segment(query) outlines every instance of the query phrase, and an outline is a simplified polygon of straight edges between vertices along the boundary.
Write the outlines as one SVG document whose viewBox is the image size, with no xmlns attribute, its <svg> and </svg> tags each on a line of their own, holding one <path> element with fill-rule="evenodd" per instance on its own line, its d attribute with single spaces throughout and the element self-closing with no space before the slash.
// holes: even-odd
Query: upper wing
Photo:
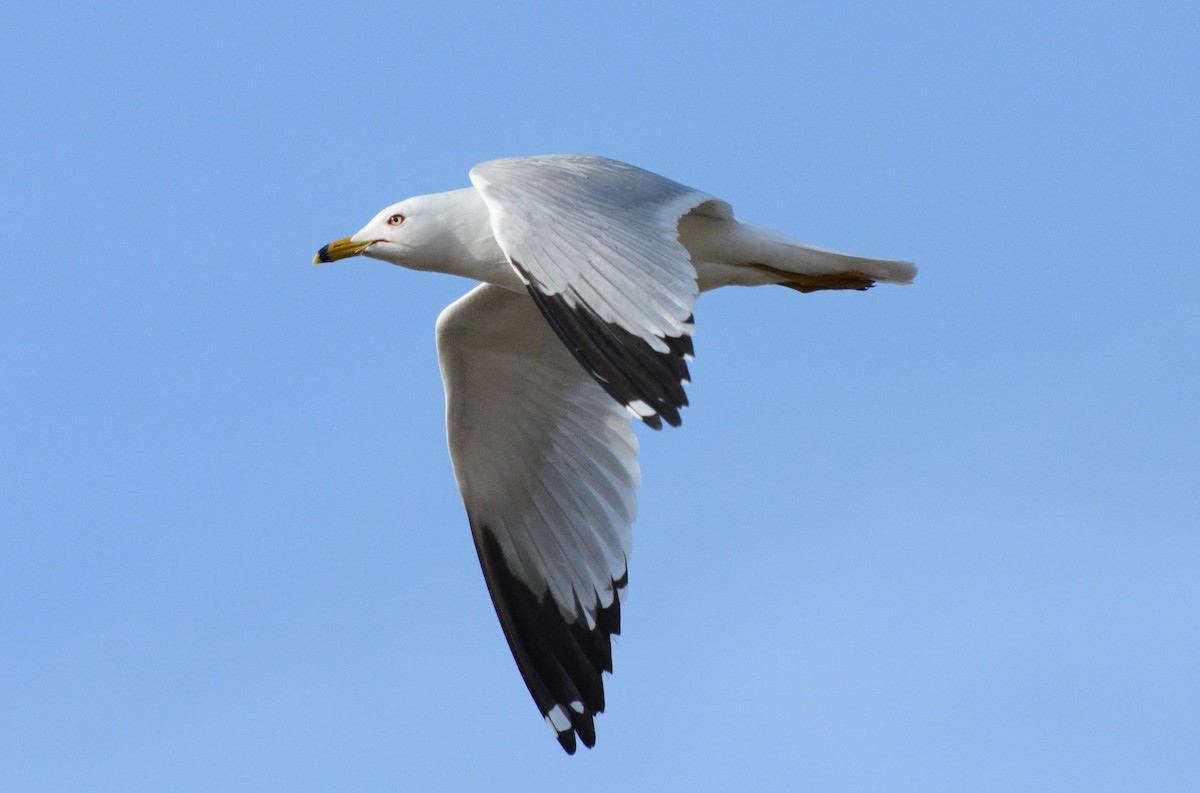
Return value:
<svg viewBox="0 0 1200 793">
<path fill-rule="evenodd" d="M 687 359 L 691 357 L 692 313 L 698 293 L 695 268 L 678 238 L 678 220 L 690 211 L 731 219 L 730 207 L 713 197 L 633 166 L 600 157 L 564 155 L 496 160 L 476 166 L 469 176 L 489 208 L 494 236 L 553 329 L 574 356 L 614 399 L 652 426 L 661 427 L 660 417 L 676 427 L 680 422 L 678 409 L 688 403 L 682 385 L 688 381 Z"/>
<path fill-rule="evenodd" d="M 574 753 L 576 732 L 587 747 L 595 743 L 593 715 L 604 710 L 602 672 L 612 670 L 611 635 L 619 632 L 620 596 L 625 585 L 640 474 L 636 459 L 638 444 L 628 414 L 576 364 L 526 295 L 485 284 L 476 288 L 444 310 L 437 323 L 438 352 L 446 393 L 449 448 L 488 588 L 516 662 L 536 704 L 566 750 Z"/>
</svg>

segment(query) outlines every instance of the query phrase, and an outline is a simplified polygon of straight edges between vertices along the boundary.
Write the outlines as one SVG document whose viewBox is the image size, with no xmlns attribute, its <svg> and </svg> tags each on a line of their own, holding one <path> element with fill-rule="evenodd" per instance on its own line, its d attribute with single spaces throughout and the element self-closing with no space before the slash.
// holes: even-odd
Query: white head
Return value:
<svg viewBox="0 0 1200 793">
<path fill-rule="evenodd" d="M 330 262 L 360 254 L 413 269 L 452 272 L 496 248 L 491 232 L 489 215 L 482 199 L 473 187 L 458 190 L 410 198 L 383 209 L 365 226 L 351 237 L 331 243 L 321 248 L 314 259 L 314 263 Z"/>
</svg>

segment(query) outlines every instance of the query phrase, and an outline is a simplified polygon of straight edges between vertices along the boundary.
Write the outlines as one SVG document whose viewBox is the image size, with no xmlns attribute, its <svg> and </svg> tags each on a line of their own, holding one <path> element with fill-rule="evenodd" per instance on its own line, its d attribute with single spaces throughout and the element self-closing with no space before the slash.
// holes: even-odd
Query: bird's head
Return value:
<svg viewBox="0 0 1200 793">
<path fill-rule="evenodd" d="M 313 260 L 314 264 L 331 262 L 358 255 L 365 255 L 403 265 L 406 250 L 412 249 L 415 242 L 419 242 L 419 234 L 414 234 L 412 230 L 421 226 L 419 206 L 414 206 L 415 199 L 408 199 L 381 210 L 367 225 L 350 237 L 329 243 L 320 249 Z"/>
<path fill-rule="evenodd" d="M 386 207 L 359 231 L 350 237 L 330 243 L 321 248 L 314 258 L 314 264 L 334 261 L 358 255 L 363 255 L 418 270 L 441 270 L 447 261 L 458 259 L 465 255 L 463 248 L 467 241 L 463 229 L 480 226 L 474 216 L 482 206 L 473 189 L 468 189 L 414 197 Z M 484 213 L 483 230 L 489 229 Z"/>
</svg>

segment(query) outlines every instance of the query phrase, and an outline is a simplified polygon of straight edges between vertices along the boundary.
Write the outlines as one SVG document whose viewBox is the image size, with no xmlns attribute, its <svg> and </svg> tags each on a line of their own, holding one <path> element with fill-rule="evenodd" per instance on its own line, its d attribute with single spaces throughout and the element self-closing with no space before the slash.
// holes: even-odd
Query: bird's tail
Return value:
<svg viewBox="0 0 1200 793">
<path fill-rule="evenodd" d="M 866 289 L 878 282 L 905 284 L 912 283 L 918 269 L 910 262 L 859 257 L 835 252 L 811 246 L 766 228 L 742 222 L 739 229 L 741 254 L 749 259 L 746 263 L 777 276 L 776 283 L 804 292 L 832 289 Z"/>
</svg>

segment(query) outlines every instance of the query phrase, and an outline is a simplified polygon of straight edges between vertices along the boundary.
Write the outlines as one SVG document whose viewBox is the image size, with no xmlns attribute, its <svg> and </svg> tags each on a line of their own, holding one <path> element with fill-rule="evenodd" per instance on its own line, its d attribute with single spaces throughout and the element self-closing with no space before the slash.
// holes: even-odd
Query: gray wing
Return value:
<svg viewBox="0 0 1200 793">
<path fill-rule="evenodd" d="M 690 212 L 731 219 L 730 207 L 711 196 L 636 167 L 600 157 L 563 155 L 495 160 L 472 168 L 471 180 L 489 207 L 493 234 L 550 325 L 572 354 L 609 394 L 636 416 L 658 429 L 662 420 L 679 425 L 679 408 L 688 403 L 682 386 L 688 382 L 687 360 L 692 356 L 692 315 L 698 292 L 696 272 L 688 253 L 678 240 L 678 220 Z"/>
<path fill-rule="evenodd" d="M 573 754 L 577 737 L 590 748 L 595 742 L 593 715 L 604 710 L 603 672 L 612 670 L 611 636 L 620 632 L 620 596 L 625 586 L 640 475 L 636 459 L 638 444 L 629 415 L 574 361 L 527 295 L 482 284 L 444 310 L 437 323 L 438 352 L 446 393 L 449 449 L 487 585 L 514 658 L 538 708 L 564 748 Z"/>
</svg>

